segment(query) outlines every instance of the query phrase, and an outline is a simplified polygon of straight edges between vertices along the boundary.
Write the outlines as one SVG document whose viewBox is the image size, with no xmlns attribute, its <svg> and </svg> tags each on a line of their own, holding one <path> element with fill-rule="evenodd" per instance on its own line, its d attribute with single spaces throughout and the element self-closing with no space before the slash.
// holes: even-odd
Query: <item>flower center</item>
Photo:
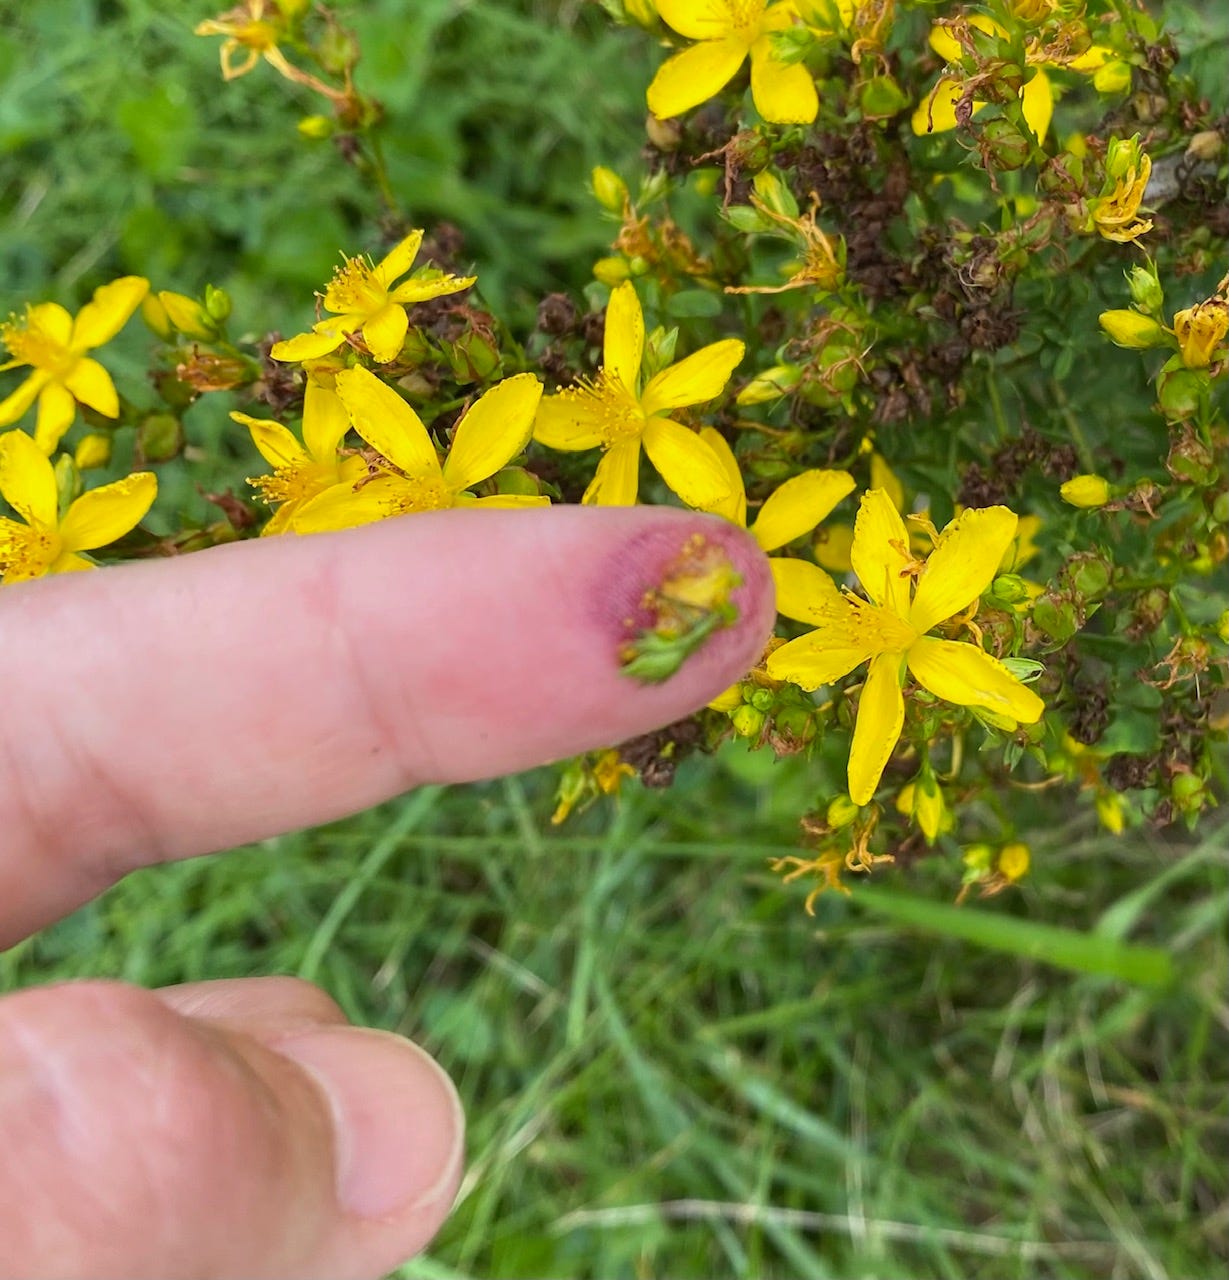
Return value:
<svg viewBox="0 0 1229 1280">
<path fill-rule="evenodd" d="M 359 313 L 368 316 L 373 315 L 387 303 L 389 295 L 387 290 L 374 275 L 374 267 L 370 260 L 361 256 L 344 259 L 342 265 L 336 268 L 324 295 L 324 305 L 328 310 L 338 314 Z"/>
<path fill-rule="evenodd" d="M 52 337 L 36 319 L 29 310 L 23 320 L 13 316 L 9 321 L 0 325 L 0 337 L 17 364 L 28 365 L 53 375 L 61 375 L 67 373 L 78 359 L 77 355 Z"/>
<path fill-rule="evenodd" d="M 725 16 L 722 25 L 728 34 L 736 34 L 750 41 L 758 38 L 767 0 L 724 0 Z"/>
<path fill-rule="evenodd" d="M 639 400 L 628 391 L 621 381 L 611 376 L 603 368 L 593 380 L 582 380 L 578 386 L 564 390 L 561 395 L 579 401 L 578 408 L 585 421 L 601 438 L 603 448 L 608 448 L 617 443 L 637 438 L 642 434 L 646 423 L 644 411 Z"/>
<path fill-rule="evenodd" d="M 62 549 L 61 539 L 57 530 L 41 526 L 32 526 L 0 518 L 0 576 L 12 577 L 16 580 L 39 576 L 58 558 Z"/>
<path fill-rule="evenodd" d="M 387 503 L 390 515 L 446 509 L 455 506 L 455 496 L 440 479 L 409 476 L 398 476 L 387 487 Z"/>
<path fill-rule="evenodd" d="M 339 468 L 336 463 L 312 463 L 276 469 L 272 474 L 249 478 L 248 483 L 256 489 L 263 501 L 270 505 L 274 505 L 286 502 L 301 502 L 315 496 L 340 480 Z"/>
<path fill-rule="evenodd" d="M 878 652 L 905 653 L 919 638 L 917 630 L 890 608 L 879 606 L 850 593 L 846 593 L 844 599 L 850 610 L 846 625 L 853 636 Z"/>
</svg>

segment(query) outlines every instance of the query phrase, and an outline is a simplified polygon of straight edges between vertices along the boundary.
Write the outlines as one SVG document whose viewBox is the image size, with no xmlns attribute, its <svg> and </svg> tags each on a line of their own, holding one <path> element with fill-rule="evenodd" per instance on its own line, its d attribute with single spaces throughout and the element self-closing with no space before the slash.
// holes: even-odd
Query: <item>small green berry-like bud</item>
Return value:
<svg viewBox="0 0 1229 1280">
<path fill-rule="evenodd" d="M 737 736 L 750 739 L 758 736 L 762 730 L 765 720 L 763 712 L 748 704 L 744 704 L 730 713 L 730 721 Z"/>
</svg>

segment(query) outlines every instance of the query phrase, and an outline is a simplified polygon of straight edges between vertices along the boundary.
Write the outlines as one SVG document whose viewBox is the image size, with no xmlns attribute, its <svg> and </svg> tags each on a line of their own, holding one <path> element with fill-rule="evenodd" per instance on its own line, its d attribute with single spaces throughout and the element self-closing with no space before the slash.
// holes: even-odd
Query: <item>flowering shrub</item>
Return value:
<svg viewBox="0 0 1229 1280">
<path fill-rule="evenodd" d="M 304 536 L 436 508 L 679 502 L 746 526 L 771 558 L 780 623 L 759 665 L 691 722 L 569 763 L 561 775 L 556 821 L 638 776 L 658 786 L 683 754 L 737 737 L 752 749 L 815 760 L 817 809 L 799 816 L 805 851 L 779 868 L 824 890 L 890 859 L 945 858 L 955 894 L 999 892 L 1028 874 L 1032 792 L 1070 787 L 1118 834 L 1145 823 L 1195 825 L 1223 788 L 1227 615 L 1214 581 L 1229 552 L 1224 464 L 1229 277 L 1224 276 L 1229 123 L 1200 98 L 1161 19 L 1109 0 L 993 0 L 979 7 L 866 0 L 602 0 L 612 21 L 630 27 L 644 64 L 647 139 L 639 172 L 593 171 L 592 196 L 610 218 L 611 244 L 583 297 L 543 296 L 533 332 L 515 332 L 483 302 L 483 270 L 450 238 L 413 225 L 382 161 L 381 134 L 398 123 L 362 87 L 359 43 L 327 4 L 249 0 L 195 28 L 221 40 L 222 77 L 260 76 L 317 106 L 299 123 L 305 146 L 324 137 L 369 183 L 373 232 L 321 283 L 315 324 L 296 336 L 258 335 L 211 284 L 189 297 L 132 275 L 101 284 L 75 317 L 57 303 L 31 299 L 0 330 L 16 380 L 0 404 L 0 566 L 4 583 L 254 536 Z M 243 493 L 216 496 L 224 519 L 157 537 L 138 527 L 155 500 L 158 467 L 194 454 L 183 411 L 200 396 L 223 396 L 266 465 Z M 629 679 L 664 679 L 729 616 L 729 572 L 700 553 L 655 602 L 656 626 L 623 656 Z M 95 356 L 139 310 L 155 339 L 149 387 L 117 387 Z M 1097 412 L 1085 391 L 1092 367 L 1135 389 L 1129 418 Z"/>
</svg>

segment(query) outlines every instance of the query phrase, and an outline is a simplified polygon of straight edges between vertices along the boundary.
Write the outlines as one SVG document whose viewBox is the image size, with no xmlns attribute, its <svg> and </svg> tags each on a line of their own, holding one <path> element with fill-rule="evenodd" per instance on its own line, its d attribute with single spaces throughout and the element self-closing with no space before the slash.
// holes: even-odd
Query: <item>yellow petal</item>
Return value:
<svg viewBox="0 0 1229 1280">
<path fill-rule="evenodd" d="M 63 378 L 64 384 L 77 401 L 93 409 L 104 416 L 114 418 L 119 415 L 119 401 L 112 379 L 104 367 L 92 358 L 82 357 L 76 361 L 75 365 Z"/>
<path fill-rule="evenodd" d="M 511 494 L 496 494 L 483 497 L 475 497 L 469 494 L 460 494 L 456 505 L 480 507 L 491 509 L 515 509 L 550 506 L 550 498 L 545 495 Z"/>
<path fill-rule="evenodd" d="M 337 394 L 309 377 L 306 384 L 302 426 L 303 440 L 307 453 L 314 459 L 321 462 L 330 462 L 336 457 L 338 449 L 349 428 L 350 422 L 345 404 Z"/>
<path fill-rule="evenodd" d="M 599 401 L 577 390 L 570 390 L 542 398 L 537 409 L 533 429 L 533 438 L 548 448 L 565 451 L 579 451 L 598 447 L 603 441 L 599 430 L 602 420 Z"/>
<path fill-rule="evenodd" d="M 750 531 L 763 550 L 770 551 L 783 546 L 813 529 L 856 486 L 853 477 L 845 471 L 827 470 L 808 470 L 784 482 L 765 501 Z"/>
<path fill-rule="evenodd" d="M 603 454 L 593 479 L 582 497 L 582 504 L 589 505 L 629 506 L 635 504 L 638 492 L 640 445 L 639 439 L 630 439 L 614 445 Z"/>
<path fill-rule="evenodd" d="M 387 289 L 410 269 L 420 249 L 424 234 L 423 230 L 414 230 L 392 249 L 374 268 L 373 274 L 376 280 L 383 288 Z"/>
<path fill-rule="evenodd" d="M 860 698 L 848 767 L 849 796 L 857 805 L 865 805 L 872 799 L 886 765 L 900 737 L 904 715 L 904 704 L 901 689 L 901 658 L 899 654 L 883 653 L 873 658 Z"/>
<path fill-rule="evenodd" d="M 851 555 L 852 566 L 862 586 L 875 604 L 888 607 L 903 618 L 909 617 L 910 582 L 909 569 L 913 559 L 909 551 L 909 537 L 899 513 L 885 490 L 876 489 L 864 494 L 856 520 Z"/>
<path fill-rule="evenodd" d="M 1014 677 L 1004 664 L 971 643 L 922 636 L 908 651 L 908 666 L 918 682 L 937 697 L 952 704 L 984 708 L 1022 723 L 1033 723 L 1040 719 L 1045 709 L 1040 697 Z"/>
<path fill-rule="evenodd" d="M 58 522 L 58 493 L 54 471 L 48 457 L 32 438 L 22 431 L 14 430 L 0 435 L 0 495 L 29 524 L 54 529 Z"/>
<path fill-rule="evenodd" d="M 60 533 L 64 550 L 71 552 L 92 550 L 110 544 L 130 531 L 145 517 L 157 494 L 157 481 L 153 472 L 138 472 L 83 494 L 71 504 L 60 526 Z"/>
<path fill-rule="evenodd" d="M 966 510 L 944 529 L 919 578 L 909 619 L 918 633 L 924 633 L 939 623 L 959 613 L 980 597 L 994 578 L 1004 555 L 1015 536 L 1018 520 L 1014 513 L 1003 506 Z"/>
<path fill-rule="evenodd" d="M 1053 113 L 1053 93 L 1051 83 L 1044 71 L 1039 69 L 1034 76 L 1023 88 L 1020 95 L 1024 118 L 1039 141 L 1044 143 Z"/>
<path fill-rule="evenodd" d="M 903 513 L 905 509 L 905 491 L 902 483 L 882 455 L 872 452 L 870 466 L 870 489 L 881 488 L 885 490 L 897 510 Z"/>
<path fill-rule="evenodd" d="M 642 439 L 646 453 L 668 487 L 690 506 L 708 509 L 726 499 L 730 493 L 730 483 L 721 461 L 696 433 L 668 419 L 654 418 L 647 423 Z"/>
<path fill-rule="evenodd" d="M 824 570 L 808 561 L 783 557 L 771 557 L 769 563 L 776 589 L 776 611 L 783 616 L 815 626 L 822 624 L 826 618 L 841 617 L 840 610 L 848 608 L 838 587 Z"/>
<path fill-rule="evenodd" d="M 707 704 L 708 709 L 730 713 L 743 703 L 742 689 L 741 684 L 735 684 L 720 693 Z"/>
<path fill-rule="evenodd" d="M 408 317 L 402 306 L 389 302 L 382 307 L 362 325 L 362 335 L 374 359 L 380 363 L 390 363 L 399 354 L 408 329 Z"/>
<path fill-rule="evenodd" d="M 35 370 L 6 398 L 0 404 L 0 427 L 7 426 L 16 421 L 25 413 L 41 392 L 49 380 L 49 376 L 44 370 Z"/>
<path fill-rule="evenodd" d="M 336 391 L 345 404 L 355 429 L 369 445 L 408 475 L 428 479 L 441 479 L 441 472 L 435 448 L 422 421 L 411 407 L 385 383 L 360 365 L 336 374 Z"/>
<path fill-rule="evenodd" d="M 372 523 L 396 514 L 396 504 L 387 487 L 394 477 L 381 477 L 356 491 L 348 481 L 330 487 L 296 509 L 289 519 L 289 527 L 294 533 L 301 534 L 336 531 Z"/>
<path fill-rule="evenodd" d="M 852 572 L 851 554 L 853 539 L 853 526 L 841 524 L 827 526 L 818 530 L 812 544 L 812 552 L 818 564 L 832 573 L 845 574 Z"/>
<path fill-rule="evenodd" d="M 74 552 L 62 551 L 46 570 L 50 574 L 55 574 L 95 569 L 99 566 L 84 557 Z"/>
<path fill-rule="evenodd" d="M 337 331 L 309 332 L 275 343 L 270 351 L 270 358 L 284 362 L 297 362 L 321 357 L 335 350 L 344 340 L 343 332 Z"/>
<path fill-rule="evenodd" d="M 717 94 L 735 75 L 748 53 L 747 42 L 735 36 L 708 40 L 684 50 L 670 58 L 659 69 L 647 91 L 647 104 L 652 114 L 662 120 L 682 114 Z"/>
<path fill-rule="evenodd" d="M 95 289 L 92 301 L 82 308 L 72 326 L 71 346 L 77 353 L 97 347 L 110 340 L 120 330 L 140 304 L 150 289 L 148 280 L 137 276 L 127 276 Z"/>
<path fill-rule="evenodd" d="M 847 674 L 874 655 L 873 647 L 835 614 L 821 627 L 774 650 L 767 659 L 766 670 L 771 679 L 790 681 L 808 692 L 827 685 Z"/>
<path fill-rule="evenodd" d="M 58 303 L 46 302 L 29 306 L 28 311 L 28 323 L 30 327 L 40 330 L 53 342 L 59 346 L 66 348 L 70 345 L 74 322 L 70 313 Z"/>
<path fill-rule="evenodd" d="M 745 344 L 738 339 L 725 339 L 705 347 L 659 373 L 645 387 L 641 400 L 645 415 L 651 417 L 676 408 L 700 404 L 714 399 L 722 393 L 734 370 L 744 357 Z"/>
<path fill-rule="evenodd" d="M 803 63 L 783 63 L 772 56 L 771 37 L 760 37 L 751 50 L 751 89 L 753 101 L 758 112 L 768 122 L 786 124 L 792 123 L 805 124 L 815 120 L 818 110 L 818 95 L 812 75 Z"/>
<path fill-rule="evenodd" d="M 477 276 L 459 277 L 454 275 L 442 274 L 441 275 L 413 278 L 392 290 L 389 296 L 392 302 L 404 305 L 409 305 L 462 291 L 476 284 Z"/>
<path fill-rule="evenodd" d="M 713 5 L 710 0 L 655 0 L 657 11 L 662 20 L 677 33 L 694 40 L 712 39 L 729 31 L 732 25 L 728 16 L 722 14 L 720 6 Z"/>
<path fill-rule="evenodd" d="M 730 486 L 730 495 L 708 510 L 725 518 L 742 527 L 746 526 L 747 507 L 744 485 L 733 450 L 723 436 L 712 427 L 703 427 L 700 432 L 700 437 L 713 451 L 720 461 Z"/>
<path fill-rule="evenodd" d="M 912 119 L 912 131 L 919 136 L 952 130 L 957 126 L 956 106 L 963 95 L 963 81 L 950 77 L 942 77 L 914 112 Z M 986 103 L 974 101 L 972 114 L 976 115 L 985 107 Z"/>
<path fill-rule="evenodd" d="M 275 469 L 299 468 L 309 462 L 309 456 L 295 436 L 283 425 L 273 420 L 260 419 L 235 411 L 230 414 L 231 419 L 248 427 L 253 442 L 264 459 Z"/>
<path fill-rule="evenodd" d="M 76 411 L 76 403 L 71 393 L 62 384 L 52 381 L 44 387 L 39 397 L 35 434 L 35 439 L 41 449 L 48 455 L 54 452 L 64 434 L 72 424 Z"/>
<path fill-rule="evenodd" d="M 620 382 L 633 398 L 637 396 L 639 375 L 645 339 L 645 332 L 642 308 L 633 285 L 628 280 L 612 291 L 606 312 L 603 357 L 603 367 L 607 376 Z"/>
<path fill-rule="evenodd" d="M 465 490 L 493 475 L 524 449 L 532 434 L 535 415 L 542 393 L 542 385 L 534 374 L 524 373 L 504 380 L 486 392 L 469 410 L 456 428 L 443 469 L 444 483 L 455 492 Z"/>
<path fill-rule="evenodd" d="M 946 63 L 960 60 L 964 51 L 962 45 L 952 34 L 948 26 L 936 24 L 931 28 L 929 39 L 930 46 Z M 968 15 L 969 25 L 987 34 L 993 34 L 1002 37 L 1007 34 L 1004 28 L 986 15 L 976 13 Z"/>
</svg>

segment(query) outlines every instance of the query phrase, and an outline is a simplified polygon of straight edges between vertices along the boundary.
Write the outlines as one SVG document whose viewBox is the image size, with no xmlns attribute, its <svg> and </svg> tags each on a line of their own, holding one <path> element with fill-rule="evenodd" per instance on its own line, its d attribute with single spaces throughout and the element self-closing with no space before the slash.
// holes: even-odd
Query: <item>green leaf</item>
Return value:
<svg viewBox="0 0 1229 1280">
<path fill-rule="evenodd" d="M 1172 955 L 1164 949 L 1127 944 L 1101 934 L 1086 934 L 1044 922 L 1017 918 L 994 912 L 899 895 L 891 891 L 859 884 L 853 888 L 854 900 L 872 911 L 903 925 L 1076 972 L 1101 975 L 1137 985 L 1156 987 L 1168 985 L 1175 977 Z"/>
<path fill-rule="evenodd" d="M 670 297 L 666 305 L 666 313 L 673 318 L 713 318 L 720 314 L 723 308 L 721 296 L 700 288 L 682 291 Z"/>
</svg>

